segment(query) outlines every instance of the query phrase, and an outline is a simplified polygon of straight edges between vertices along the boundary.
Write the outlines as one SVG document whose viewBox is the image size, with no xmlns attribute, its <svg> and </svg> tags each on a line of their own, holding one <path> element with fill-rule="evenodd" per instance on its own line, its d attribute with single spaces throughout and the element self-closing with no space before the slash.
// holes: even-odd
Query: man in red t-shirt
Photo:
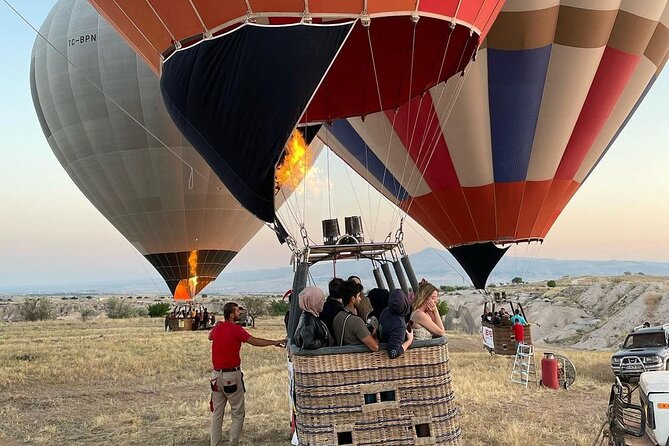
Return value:
<svg viewBox="0 0 669 446">
<path fill-rule="evenodd" d="M 224 322 L 217 323 L 209 334 L 209 338 L 212 342 L 212 359 L 213 369 L 210 382 L 212 390 L 210 404 L 210 408 L 213 413 L 211 423 L 211 446 L 223 446 L 223 440 L 222 427 L 226 403 L 230 403 L 231 409 L 230 446 L 239 446 L 239 437 L 243 426 L 245 411 L 243 375 L 240 368 L 240 349 L 243 342 L 256 346 L 285 346 L 285 340 L 270 340 L 253 337 L 243 328 L 235 323 L 240 317 L 240 307 L 235 303 L 229 302 L 224 305 Z"/>
</svg>

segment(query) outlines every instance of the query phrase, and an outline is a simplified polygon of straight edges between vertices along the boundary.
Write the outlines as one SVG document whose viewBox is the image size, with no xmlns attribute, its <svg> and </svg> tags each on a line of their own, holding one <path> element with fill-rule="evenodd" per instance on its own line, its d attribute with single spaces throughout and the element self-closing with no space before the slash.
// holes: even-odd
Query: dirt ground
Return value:
<svg viewBox="0 0 669 446">
<path fill-rule="evenodd" d="M 37 323 L 0 324 L 0 445 L 209 445 L 208 379 L 210 362 L 207 332 L 164 333 L 161 320 L 134 319 L 95 321 L 53 321 Z M 527 389 L 509 383 L 512 358 L 490 356 L 482 347 L 478 337 L 449 333 L 450 360 L 457 403 L 461 411 L 462 445 L 591 445 L 604 419 L 611 379 L 608 362 L 611 352 L 563 352 L 573 360 L 579 373 L 576 384 L 570 391 L 554 391 L 532 386 Z M 243 445 L 288 445 L 290 436 L 285 351 L 274 347 L 260 348 L 245 346 L 241 353 L 247 386 L 247 414 L 243 437 Z M 282 336 L 281 318 L 260 319 L 253 336 L 272 338 Z"/>
</svg>

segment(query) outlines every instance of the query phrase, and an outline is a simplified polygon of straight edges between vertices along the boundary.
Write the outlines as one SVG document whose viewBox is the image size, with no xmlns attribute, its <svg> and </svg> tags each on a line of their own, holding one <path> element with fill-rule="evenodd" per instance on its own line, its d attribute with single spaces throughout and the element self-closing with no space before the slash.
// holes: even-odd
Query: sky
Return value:
<svg viewBox="0 0 669 446">
<path fill-rule="evenodd" d="M 67 284 L 85 281 L 153 278 L 159 284 L 161 279 L 148 263 L 87 200 L 70 179 L 52 153 L 40 128 L 32 103 L 29 84 L 29 69 L 31 49 L 36 35 L 3 1 L 0 5 L 0 41 L 4 42 L 0 71 L 0 239 L 0 286 L 35 284 L 37 291 L 41 284 Z M 512 247 L 507 255 L 565 259 L 669 261 L 669 127 L 668 123 L 669 76 L 665 71 L 658 79 L 647 97 L 614 145 L 563 212 L 542 245 Z M 344 216 L 361 214 L 366 221 L 380 223 L 367 228 L 367 234 L 378 240 L 386 238 L 392 208 L 330 152 L 325 150 L 317 162 L 307 201 L 307 229 L 314 240 L 321 238 L 320 219 L 338 215 L 342 229 Z M 289 265 L 290 251 L 279 244 L 271 230 L 263 228 L 228 267 L 227 272 Z M 38 29 L 56 0 L 9 0 L 32 25 Z M 405 244 L 409 253 L 441 245 L 410 220 L 405 227 Z M 337 194 L 327 193 L 327 172 Z"/>
</svg>

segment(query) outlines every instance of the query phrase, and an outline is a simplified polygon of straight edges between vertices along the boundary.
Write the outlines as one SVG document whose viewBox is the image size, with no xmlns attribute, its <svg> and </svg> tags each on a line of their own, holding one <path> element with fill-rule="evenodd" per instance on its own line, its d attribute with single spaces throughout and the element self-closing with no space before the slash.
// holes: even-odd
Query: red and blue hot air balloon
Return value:
<svg viewBox="0 0 669 446">
<path fill-rule="evenodd" d="M 548 0 L 544 1 L 508 0 L 465 76 L 452 78 L 400 107 L 358 118 L 335 121 L 320 132 L 325 143 L 383 194 L 401 207 L 446 247 L 462 265 L 477 288 L 484 288 L 487 278 L 506 250 L 497 246 L 522 241 L 542 241 L 570 199 L 604 155 L 652 85 L 667 59 L 669 44 L 669 11 L 666 0 Z"/>
</svg>

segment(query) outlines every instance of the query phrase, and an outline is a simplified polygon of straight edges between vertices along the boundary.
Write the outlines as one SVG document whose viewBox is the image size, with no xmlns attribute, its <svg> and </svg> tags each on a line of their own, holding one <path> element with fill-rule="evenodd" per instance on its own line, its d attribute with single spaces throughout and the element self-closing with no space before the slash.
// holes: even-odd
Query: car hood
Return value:
<svg viewBox="0 0 669 446">
<path fill-rule="evenodd" d="M 611 357 L 641 356 L 640 357 L 659 355 L 663 356 L 667 355 L 668 351 L 667 347 L 650 347 L 646 348 L 637 348 L 622 350 L 620 350 Z"/>
</svg>

